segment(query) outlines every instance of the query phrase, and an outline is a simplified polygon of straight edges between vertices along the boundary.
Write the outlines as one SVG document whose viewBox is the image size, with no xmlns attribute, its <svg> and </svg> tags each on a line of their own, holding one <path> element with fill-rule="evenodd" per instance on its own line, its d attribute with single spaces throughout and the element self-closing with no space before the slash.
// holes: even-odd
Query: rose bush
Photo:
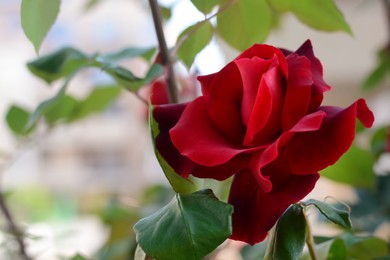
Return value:
<svg viewBox="0 0 390 260">
<path fill-rule="evenodd" d="M 356 117 L 360 120 L 365 127 L 371 127 L 375 118 L 362 98 L 345 109 L 333 106 L 321 106 L 324 93 L 331 89 L 323 80 L 322 64 L 314 55 L 310 41 L 306 41 L 297 51 L 293 52 L 262 44 L 252 46 L 227 65 L 220 72 L 198 78 L 202 87 L 202 95 L 190 103 L 156 106 L 152 114 L 159 126 L 159 134 L 156 139 L 156 148 L 177 173 L 186 178 L 191 174 L 197 177 L 224 180 L 234 175 L 228 202 L 234 206 L 232 239 L 243 241 L 253 245 L 265 239 L 270 230 L 289 205 L 302 199 L 313 189 L 319 177 L 319 171 L 336 162 L 351 146 L 355 135 Z"/>
</svg>

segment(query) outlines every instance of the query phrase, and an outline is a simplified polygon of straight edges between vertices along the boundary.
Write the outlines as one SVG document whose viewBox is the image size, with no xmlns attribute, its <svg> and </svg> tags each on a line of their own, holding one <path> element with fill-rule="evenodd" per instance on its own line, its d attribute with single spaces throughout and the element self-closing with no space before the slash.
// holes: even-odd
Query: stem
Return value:
<svg viewBox="0 0 390 260">
<path fill-rule="evenodd" d="M 315 245 L 313 237 L 311 230 L 310 224 L 307 216 L 305 208 L 303 208 L 303 214 L 305 218 L 306 224 L 306 242 L 309 252 L 310 256 L 312 260 L 316 260 L 318 259 L 315 252 L 314 245 Z"/>
<path fill-rule="evenodd" d="M 14 236 L 19 246 L 19 252 L 21 259 L 25 260 L 29 260 L 30 259 L 27 254 L 25 244 L 23 238 L 23 234 L 16 225 L 14 220 L 9 209 L 6 204 L 4 196 L 4 195 L 0 190 L 0 208 L 4 216 L 7 223 L 9 232 Z"/>
<path fill-rule="evenodd" d="M 159 6 L 156 0 L 149 0 L 150 5 L 156 33 L 159 45 L 160 52 L 162 64 L 166 67 L 167 71 L 166 82 L 171 103 L 177 103 L 178 101 L 177 90 L 176 86 L 174 73 L 172 61 L 171 62 L 169 51 L 166 43 L 164 34 L 162 26 L 162 20 L 161 11 Z"/>
<path fill-rule="evenodd" d="M 385 7 L 386 16 L 387 20 L 388 34 L 388 41 L 386 46 L 386 50 L 385 50 L 387 55 L 390 61 L 390 0 L 383 0 L 383 3 Z"/>
</svg>

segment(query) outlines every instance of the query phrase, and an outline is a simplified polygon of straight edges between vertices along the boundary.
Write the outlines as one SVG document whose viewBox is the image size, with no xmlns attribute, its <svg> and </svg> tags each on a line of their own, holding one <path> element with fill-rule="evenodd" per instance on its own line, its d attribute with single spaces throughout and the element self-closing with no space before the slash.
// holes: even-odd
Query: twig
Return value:
<svg viewBox="0 0 390 260">
<path fill-rule="evenodd" d="M 29 260 L 30 259 L 26 252 L 26 249 L 23 237 L 23 233 L 20 231 L 15 222 L 11 214 L 11 213 L 6 204 L 3 192 L 0 191 L 0 208 L 4 216 L 7 223 L 9 232 L 14 236 L 19 246 L 19 252 L 21 259 L 25 260 Z"/>
<path fill-rule="evenodd" d="M 160 8 L 156 0 L 149 0 L 151 10 L 155 29 L 159 45 L 160 52 L 162 64 L 166 67 L 167 71 L 166 79 L 166 83 L 168 87 L 168 91 L 171 103 L 177 103 L 178 101 L 177 91 L 174 73 L 173 66 L 168 48 L 166 43 L 162 25 L 162 21 L 161 12 Z"/>
<path fill-rule="evenodd" d="M 303 209 L 303 213 L 306 223 L 306 242 L 310 256 L 312 260 L 316 260 L 318 259 L 315 252 L 314 245 L 315 245 L 313 237 L 311 230 L 310 224 L 306 213 L 306 209 L 304 207 Z"/>
</svg>

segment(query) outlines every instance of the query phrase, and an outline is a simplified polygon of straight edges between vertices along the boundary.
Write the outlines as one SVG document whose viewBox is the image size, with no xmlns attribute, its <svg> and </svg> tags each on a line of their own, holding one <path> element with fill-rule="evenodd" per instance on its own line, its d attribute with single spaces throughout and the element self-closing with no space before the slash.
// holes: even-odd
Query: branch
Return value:
<svg viewBox="0 0 390 260">
<path fill-rule="evenodd" d="M 23 237 L 23 234 L 16 225 L 11 213 L 6 204 L 3 192 L 0 191 L 0 209 L 2 212 L 4 216 L 8 226 L 8 230 L 15 238 L 19 246 L 19 254 L 22 260 L 28 260 L 30 259 L 27 254 L 26 252 L 26 248 Z"/>
<path fill-rule="evenodd" d="M 162 22 L 161 11 L 159 6 L 156 0 L 149 0 L 150 5 L 156 33 L 159 45 L 160 52 L 161 58 L 162 63 L 167 70 L 166 83 L 168 87 L 168 91 L 170 98 L 170 103 L 177 103 L 178 101 L 177 90 L 176 86 L 174 73 L 173 66 L 167 46 L 162 26 Z"/>
</svg>

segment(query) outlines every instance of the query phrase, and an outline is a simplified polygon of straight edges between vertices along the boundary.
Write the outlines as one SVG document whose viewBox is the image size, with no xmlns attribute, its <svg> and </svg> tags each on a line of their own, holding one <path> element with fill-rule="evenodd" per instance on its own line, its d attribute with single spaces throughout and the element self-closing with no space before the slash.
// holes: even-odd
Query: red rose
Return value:
<svg viewBox="0 0 390 260">
<path fill-rule="evenodd" d="M 291 52 L 266 45 L 254 45 L 228 64 L 220 72 L 198 78 L 202 85 L 202 95 L 189 103 L 155 107 L 153 116 L 158 123 L 160 132 L 156 139 L 156 147 L 168 163 L 184 178 L 191 174 L 197 177 L 223 180 L 234 175 L 228 202 L 234 206 L 232 239 L 243 241 L 253 245 L 265 239 L 266 235 L 289 205 L 300 200 L 312 190 L 319 176 L 318 172 L 337 161 L 351 146 L 355 133 L 356 117 L 360 119 L 365 127 L 371 127 L 374 117 L 362 98 L 345 109 L 332 106 L 321 106 L 323 93 L 331 89 L 323 80 L 322 65 L 314 55 L 310 41 L 306 41 L 296 52 Z"/>
</svg>

